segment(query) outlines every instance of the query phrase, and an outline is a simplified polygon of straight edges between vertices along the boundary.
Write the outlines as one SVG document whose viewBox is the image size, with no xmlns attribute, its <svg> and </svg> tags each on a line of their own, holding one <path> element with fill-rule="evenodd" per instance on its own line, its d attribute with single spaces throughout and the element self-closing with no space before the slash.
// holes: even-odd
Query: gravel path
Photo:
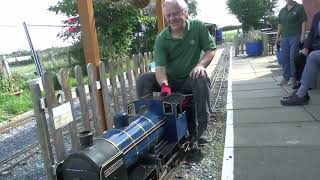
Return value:
<svg viewBox="0 0 320 180">
<path fill-rule="evenodd" d="M 12 129 L 8 132 L 0 134 L 0 145 L 1 149 L 0 154 L 0 159 L 6 158 L 14 154 L 18 151 L 23 149 L 32 144 L 38 142 L 37 128 L 35 118 L 29 122 L 22 126 L 17 127 Z M 38 151 L 38 152 L 29 158 L 15 166 L 11 171 L 8 171 L 0 175 L 0 180 L 13 180 L 11 179 L 18 180 L 28 180 L 45 179 L 46 173 L 44 163 L 42 159 L 41 150 Z M 81 117 L 79 103 L 76 102 L 75 105 L 76 112 L 78 112 L 77 119 Z M 64 140 L 70 143 L 70 140 L 67 136 Z M 67 150 L 72 149 L 67 146 L 66 148 Z"/>
<path fill-rule="evenodd" d="M 0 159 L 2 159 L 11 155 L 15 152 L 26 147 L 31 144 L 33 144 L 38 137 L 37 136 L 36 125 L 35 120 L 32 120 L 24 125 L 16 128 L 12 129 L 7 133 L 0 134 L 0 140 L 1 138 L 0 145 L 1 149 L 0 154 Z"/>
</svg>

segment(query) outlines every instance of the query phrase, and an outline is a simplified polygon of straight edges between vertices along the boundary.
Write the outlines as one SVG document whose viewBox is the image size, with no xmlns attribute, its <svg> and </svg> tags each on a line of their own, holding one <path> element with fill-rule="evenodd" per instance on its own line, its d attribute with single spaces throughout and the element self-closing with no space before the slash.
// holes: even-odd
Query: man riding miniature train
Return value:
<svg viewBox="0 0 320 180">
<path fill-rule="evenodd" d="M 151 72 L 141 75 L 137 81 L 137 95 L 139 99 L 142 98 L 152 97 L 153 91 L 161 92 L 160 96 L 170 95 L 172 91 L 176 92 L 180 92 L 188 94 L 194 94 L 195 108 L 195 118 L 189 125 L 190 134 L 195 137 L 199 144 L 209 143 L 212 139 L 207 127 L 211 112 L 209 96 L 210 88 L 210 82 L 205 69 L 210 63 L 215 55 L 216 47 L 209 33 L 207 28 L 203 22 L 196 20 L 188 20 L 188 7 L 184 0 L 165 0 L 163 6 L 165 18 L 169 27 L 165 28 L 156 38 L 154 48 L 154 57 L 156 66 L 155 73 Z M 202 58 L 200 59 L 201 50 L 205 52 Z"/>
</svg>

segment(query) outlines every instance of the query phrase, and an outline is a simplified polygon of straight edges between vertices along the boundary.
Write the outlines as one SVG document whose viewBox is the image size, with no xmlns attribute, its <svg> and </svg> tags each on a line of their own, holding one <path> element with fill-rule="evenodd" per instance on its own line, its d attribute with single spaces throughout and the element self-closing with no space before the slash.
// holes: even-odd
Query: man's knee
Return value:
<svg viewBox="0 0 320 180">
<path fill-rule="evenodd" d="M 194 82 L 195 89 L 196 88 L 201 88 L 199 89 L 203 88 L 206 88 L 210 86 L 210 82 L 208 77 L 206 76 L 202 76 L 193 80 Z"/>
<path fill-rule="evenodd" d="M 139 76 L 137 80 L 137 85 L 143 85 L 145 83 L 152 82 L 156 79 L 155 74 L 154 72 L 147 72 L 149 73 L 145 73 Z"/>
<path fill-rule="evenodd" d="M 141 98 L 147 95 L 152 94 L 152 91 L 155 91 L 154 87 L 156 83 L 156 77 L 154 72 L 147 72 L 149 73 L 145 73 L 139 76 L 136 82 L 137 94 L 138 98 Z"/>
<path fill-rule="evenodd" d="M 308 61 L 315 62 L 316 61 L 320 61 L 320 54 L 315 52 L 316 51 L 314 51 L 310 53 L 308 57 Z"/>
</svg>

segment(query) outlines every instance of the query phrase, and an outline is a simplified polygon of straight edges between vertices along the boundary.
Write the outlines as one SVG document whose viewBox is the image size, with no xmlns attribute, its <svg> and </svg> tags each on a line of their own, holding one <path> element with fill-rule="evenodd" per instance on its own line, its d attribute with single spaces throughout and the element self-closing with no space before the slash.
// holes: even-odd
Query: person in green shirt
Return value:
<svg viewBox="0 0 320 180">
<path fill-rule="evenodd" d="M 194 121 L 190 124 L 188 124 L 191 135 L 195 137 L 199 144 L 207 143 L 211 141 L 211 136 L 207 128 L 207 124 L 211 113 L 209 96 L 210 90 L 210 81 L 207 76 L 206 69 L 214 57 L 216 47 L 206 27 L 202 21 L 188 19 L 188 7 L 184 0 L 165 0 L 163 4 L 164 14 L 168 27 L 159 33 L 155 41 L 154 50 L 154 57 L 156 66 L 155 71 L 143 74 L 138 78 L 136 85 L 138 98 L 145 98 L 152 97 L 153 91 L 159 91 L 161 96 L 170 95 L 172 91 L 189 94 L 193 92 L 194 96 L 196 116 Z M 200 59 L 201 51 L 204 51 L 204 55 Z"/>
<path fill-rule="evenodd" d="M 300 4 L 292 0 L 285 0 L 287 3 L 285 7 L 280 10 L 278 18 L 279 22 L 276 40 L 276 44 L 278 44 L 280 36 L 281 36 L 280 42 L 280 46 L 282 54 L 282 58 L 283 64 L 282 63 L 283 75 L 283 79 L 277 84 L 284 84 L 295 85 L 296 81 L 296 72 L 294 63 L 294 59 L 299 52 L 299 48 L 298 47 L 299 43 L 303 43 L 305 36 L 307 17 L 304 7 Z"/>
</svg>

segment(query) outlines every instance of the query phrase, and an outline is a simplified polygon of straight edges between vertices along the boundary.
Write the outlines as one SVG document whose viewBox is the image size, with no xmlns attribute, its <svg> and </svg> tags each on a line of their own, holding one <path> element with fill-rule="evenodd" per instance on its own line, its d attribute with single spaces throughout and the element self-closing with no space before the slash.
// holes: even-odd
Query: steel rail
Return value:
<svg viewBox="0 0 320 180">
<path fill-rule="evenodd" d="M 5 173 L 5 172 L 10 170 L 20 163 L 31 157 L 31 156 L 39 151 L 40 147 L 38 142 L 36 142 L 17 152 L 12 155 L 8 158 L 7 158 L 0 160 L 0 175 L 6 174 Z"/>
<path fill-rule="evenodd" d="M 31 114 L 21 118 L 8 123 L 8 124 L 5 125 L 0 127 L 0 134 L 3 133 L 5 133 L 11 130 L 12 129 L 25 124 L 26 123 L 30 122 L 34 119 L 34 115 L 33 113 Z"/>
</svg>

